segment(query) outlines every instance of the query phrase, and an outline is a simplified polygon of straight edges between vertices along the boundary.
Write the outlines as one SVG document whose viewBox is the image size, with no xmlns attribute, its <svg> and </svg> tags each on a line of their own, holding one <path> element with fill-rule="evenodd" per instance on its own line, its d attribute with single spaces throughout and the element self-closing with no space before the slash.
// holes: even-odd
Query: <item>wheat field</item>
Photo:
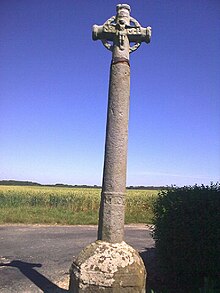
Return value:
<svg viewBox="0 0 220 293">
<path fill-rule="evenodd" d="M 100 188 L 76 188 L 54 187 L 32 186 L 0 186 L 0 223 L 21 223 L 56 224 L 67 224 L 71 225 L 78 224 L 97 224 L 101 192 Z M 126 195 L 126 204 L 125 223 L 152 223 L 153 212 L 152 209 L 153 203 L 158 194 L 158 190 L 127 190 Z"/>
</svg>

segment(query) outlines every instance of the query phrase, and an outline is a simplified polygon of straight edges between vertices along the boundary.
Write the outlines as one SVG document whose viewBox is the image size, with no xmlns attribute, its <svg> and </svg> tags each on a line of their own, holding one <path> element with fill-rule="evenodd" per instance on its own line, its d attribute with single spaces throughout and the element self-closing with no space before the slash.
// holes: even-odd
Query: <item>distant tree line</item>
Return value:
<svg viewBox="0 0 220 293">
<path fill-rule="evenodd" d="M 1 180 L 0 183 L 0 185 L 10 185 L 14 186 L 12 185 L 17 186 L 41 186 L 41 184 L 35 182 L 25 181 L 8 180 Z"/>
<path fill-rule="evenodd" d="M 128 186 L 127 189 L 143 190 L 163 190 L 168 188 L 169 187 L 159 186 Z"/>
<path fill-rule="evenodd" d="M 26 181 L 8 180 L 0 180 L 0 185 L 21 186 L 34 186 L 51 187 L 60 187 L 71 188 L 75 187 L 80 188 L 101 188 L 101 186 L 93 185 L 94 186 L 86 185 L 72 185 L 59 183 L 55 184 L 42 184 L 35 182 L 30 181 Z"/>
<path fill-rule="evenodd" d="M 101 186 L 95 185 L 72 185 L 59 183 L 55 184 L 41 184 L 36 182 L 28 181 L 7 180 L 6 180 L 0 180 L 0 185 L 21 186 L 34 186 L 51 187 L 55 187 L 74 188 L 101 188 Z M 159 186 L 128 186 L 127 189 L 146 190 L 163 190 L 168 188 L 169 187 Z"/>
</svg>

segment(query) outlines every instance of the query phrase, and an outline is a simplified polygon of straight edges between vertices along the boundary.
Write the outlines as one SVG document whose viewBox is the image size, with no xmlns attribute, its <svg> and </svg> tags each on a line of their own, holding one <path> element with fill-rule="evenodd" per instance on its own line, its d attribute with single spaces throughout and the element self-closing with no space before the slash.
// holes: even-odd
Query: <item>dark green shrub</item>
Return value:
<svg viewBox="0 0 220 293">
<path fill-rule="evenodd" d="M 220 188 L 219 183 L 208 186 L 198 186 L 177 188 L 173 187 L 165 191 L 160 192 L 159 196 L 154 205 L 154 222 L 155 226 L 154 237 L 156 245 L 156 251 L 160 267 L 168 278 L 174 280 L 181 286 L 186 285 L 198 287 L 202 284 L 198 283 L 206 277 L 210 277 L 216 280 L 220 275 Z"/>
</svg>

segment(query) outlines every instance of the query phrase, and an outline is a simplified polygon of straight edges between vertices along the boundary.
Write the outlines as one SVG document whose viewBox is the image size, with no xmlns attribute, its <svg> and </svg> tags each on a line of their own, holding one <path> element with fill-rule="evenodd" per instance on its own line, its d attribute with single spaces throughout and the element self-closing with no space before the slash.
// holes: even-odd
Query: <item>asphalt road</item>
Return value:
<svg viewBox="0 0 220 293">
<path fill-rule="evenodd" d="M 68 275 L 69 269 L 74 257 L 88 244 L 96 240 L 97 226 L 53 226 L 31 225 L 0 225 L 0 293 L 15 293 L 19 292 L 26 293 L 44 292 L 46 293 L 57 292 L 62 293 L 67 292 L 69 277 Z M 151 236 L 149 229 L 144 225 L 131 225 L 125 227 L 125 241 L 139 251 L 143 253 L 146 249 L 150 249 L 154 247 L 154 241 Z"/>
</svg>

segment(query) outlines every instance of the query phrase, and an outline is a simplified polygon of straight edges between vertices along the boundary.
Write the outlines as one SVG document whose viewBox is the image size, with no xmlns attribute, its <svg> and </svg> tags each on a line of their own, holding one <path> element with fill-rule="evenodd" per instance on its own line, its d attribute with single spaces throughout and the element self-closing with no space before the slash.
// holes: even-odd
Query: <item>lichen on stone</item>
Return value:
<svg viewBox="0 0 220 293">
<path fill-rule="evenodd" d="M 74 272 L 79 280 L 79 286 L 82 288 L 86 287 L 89 285 L 97 285 L 105 287 L 111 287 L 114 283 L 116 281 L 122 284 L 124 283 L 119 280 L 117 274 L 121 275 L 124 269 L 131 267 L 134 264 L 139 270 L 142 265 L 142 261 L 136 251 L 130 246 L 124 242 L 118 243 L 110 243 L 102 241 L 97 241 L 89 245 L 83 252 L 87 256 L 81 254 L 78 259 L 80 264 L 78 272 Z"/>
</svg>

